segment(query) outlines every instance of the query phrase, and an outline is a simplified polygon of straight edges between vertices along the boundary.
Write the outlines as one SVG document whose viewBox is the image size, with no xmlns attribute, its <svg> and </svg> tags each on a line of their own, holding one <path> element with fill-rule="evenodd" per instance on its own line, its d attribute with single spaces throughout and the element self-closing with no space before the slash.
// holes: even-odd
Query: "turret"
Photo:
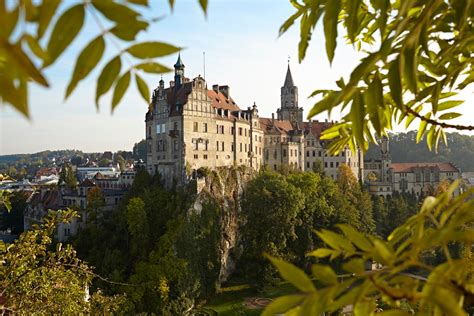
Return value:
<svg viewBox="0 0 474 316">
<path fill-rule="evenodd" d="M 281 88 L 281 107 L 277 110 L 278 118 L 284 120 L 289 120 L 293 124 L 295 129 L 299 129 L 303 122 L 303 109 L 298 107 L 298 89 L 295 85 L 292 77 L 291 70 L 288 63 L 288 66 L 285 79 L 284 84 Z"/>
<path fill-rule="evenodd" d="M 176 88 L 179 88 L 182 84 L 184 81 L 184 70 L 185 66 L 181 59 L 180 54 L 179 52 L 177 63 L 174 65 L 175 71 L 174 84 Z"/>
</svg>

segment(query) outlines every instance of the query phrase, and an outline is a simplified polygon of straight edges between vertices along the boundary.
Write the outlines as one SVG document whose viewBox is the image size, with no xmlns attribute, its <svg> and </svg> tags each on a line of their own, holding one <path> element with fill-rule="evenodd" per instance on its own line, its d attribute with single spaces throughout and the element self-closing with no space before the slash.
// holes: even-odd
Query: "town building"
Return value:
<svg viewBox="0 0 474 316">
<path fill-rule="evenodd" d="M 79 183 L 76 189 L 71 189 L 46 186 L 40 186 L 35 190 L 27 201 L 27 206 L 24 212 L 24 231 L 32 228 L 34 224 L 41 224 L 44 218 L 51 209 L 55 211 L 70 208 L 77 210 L 80 217 L 72 219 L 71 223 L 60 223 L 57 228 L 55 238 L 62 242 L 67 240 L 71 236 L 75 235 L 88 221 L 89 209 L 89 192 L 94 188 L 99 188 L 103 199 L 103 205 L 99 208 L 103 212 L 112 211 L 118 207 L 124 195 L 133 183 L 135 176 L 135 170 L 128 170 L 116 175 L 107 176 L 98 171 L 92 178 L 86 178 Z"/>
<path fill-rule="evenodd" d="M 364 181 L 368 188 L 370 193 L 385 197 L 390 196 L 395 192 L 404 193 L 411 193 L 417 196 L 428 195 L 434 193 L 438 185 L 443 181 L 447 181 L 451 182 L 461 178 L 461 171 L 453 163 L 445 162 L 392 163 L 389 148 L 389 140 L 386 136 L 381 139 L 380 150 L 381 155 L 380 159 L 372 159 L 364 161 Z M 460 194 L 458 188 L 454 194 Z"/>
<path fill-rule="evenodd" d="M 185 66 L 179 55 L 175 67 L 175 78 L 166 89 L 163 79 L 159 81 L 158 87 L 154 89 L 150 106 L 145 118 L 147 149 L 147 169 L 150 174 L 159 173 L 166 185 L 185 183 L 194 176 L 200 167 L 212 168 L 243 165 L 257 170 L 264 166 L 276 170 L 284 166 L 304 171 L 322 168 L 328 176 L 337 179 L 339 165 L 348 164 L 357 178 L 363 175 L 363 156 L 359 149 L 355 155 L 347 148 L 337 156 L 330 156 L 325 149 L 326 142 L 320 140 L 321 132 L 332 125 L 329 121 L 321 122 L 317 121 L 303 122 L 303 111 L 298 102 L 298 88 L 294 83 L 289 65 L 281 92 L 281 104 L 271 118 L 260 117 L 256 103 L 243 110 L 232 97 L 229 85 L 214 85 L 209 89 L 204 78 L 199 76 L 191 80 L 185 77 Z"/>
</svg>

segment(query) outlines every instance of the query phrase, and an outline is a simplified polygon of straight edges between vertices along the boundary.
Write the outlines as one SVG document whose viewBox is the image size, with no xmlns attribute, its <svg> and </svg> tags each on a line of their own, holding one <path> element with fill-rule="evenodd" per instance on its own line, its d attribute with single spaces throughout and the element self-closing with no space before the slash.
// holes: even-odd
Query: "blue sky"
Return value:
<svg viewBox="0 0 474 316">
<path fill-rule="evenodd" d="M 141 33 L 136 40 L 142 41 L 151 40 L 168 42 L 184 48 L 182 58 L 186 66 L 186 76 L 192 78 L 203 73 L 203 51 L 206 51 L 206 79 L 209 86 L 213 84 L 229 84 L 232 98 L 244 109 L 256 102 L 261 116 L 269 116 L 279 107 L 280 88 L 284 80 L 289 56 L 294 81 L 299 88 L 300 105 L 307 113 L 314 101 L 306 97 L 315 89 L 334 87 L 334 82 L 342 76 L 347 77 L 360 58 L 349 45 L 339 42 L 332 68 L 326 58 L 322 33 L 319 29 L 314 35 L 305 60 L 302 64 L 297 63 L 298 26 L 278 39 L 278 28 L 294 11 L 288 0 L 210 0 L 207 20 L 195 0 L 176 0 L 174 11 L 170 12 L 167 2 L 151 0 L 152 6 L 146 14 L 152 16 L 164 16 L 162 20 L 152 25 L 146 33 Z M 144 137 L 144 117 L 147 107 L 137 92 L 135 84 L 131 85 L 120 105 L 112 116 L 110 109 L 110 93 L 103 97 L 99 113 L 94 106 L 95 85 L 99 70 L 95 70 L 88 78 L 81 82 L 71 97 L 64 103 L 64 92 L 72 71 L 76 57 L 85 45 L 100 32 L 93 20 L 87 17 L 87 25 L 57 63 L 46 72 L 52 87 L 48 90 L 33 86 L 30 90 L 30 106 L 32 119 L 28 121 L 8 107 L 0 106 L 0 154 L 24 153 L 58 149 L 79 149 L 84 151 L 131 150 L 133 144 Z M 111 59 L 117 51 L 109 44 L 100 66 Z M 147 76 L 145 78 L 151 89 L 157 87 L 160 76 Z M 158 60 L 170 67 L 175 63 L 177 55 Z M 166 85 L 172 79 L 173 73 L 163 75 Z M 332 119 L 338 119 L 337 113 Z"/>
</svg>

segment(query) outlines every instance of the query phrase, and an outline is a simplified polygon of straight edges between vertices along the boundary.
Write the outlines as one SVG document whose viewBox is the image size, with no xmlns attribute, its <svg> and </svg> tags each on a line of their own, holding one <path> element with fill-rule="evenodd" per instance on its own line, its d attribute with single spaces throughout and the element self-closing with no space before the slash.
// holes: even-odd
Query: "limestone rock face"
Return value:
<svg viewBox="0 0 474 316">
<path fill-rule="evenodd" d="M 220 209 L 219 223 L 220 229 L 220 240 L 219 251 L 220 271 L 219 276 L 217 281 L 218 285 L 226 281 L 234 271 L 236 260 L 240 257 L 242 250 L 239 241 L 239 230 L 241 207 L 241 200 L 246 183 L 256 174 L 254 170 L 241 168 L 229 167 L 227 168 L 219 168 L 210 172 L 203 178 L 197 180 L 197 186 L 198 190 L 196 199 L 190 212 L 200 214 L 203 205 L 210 200 L 218 205 Z"/>
</svg>

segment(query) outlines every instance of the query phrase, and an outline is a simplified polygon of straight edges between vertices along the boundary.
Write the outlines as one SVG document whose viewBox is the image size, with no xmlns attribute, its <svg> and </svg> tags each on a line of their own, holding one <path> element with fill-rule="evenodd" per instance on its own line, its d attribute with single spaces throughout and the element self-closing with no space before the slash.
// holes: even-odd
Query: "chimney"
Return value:
<svg viewBox="0 0 474 316">
<path fill-rule="evenodd" d="M 272 123 L 274 123 L 274 113 L 272 113 Z"/>
<path fill-rule="evenodd" d="M 328 119 L 325 119 L 325 123 L 328 123 Z"/>
<path fill-rule="evenodd" d="M 212 86 L 213 92 L 214 90 L 217 94 L 219 91 L 219 86 L 220 85 L 216 84 Z"/>
<path fill-rule="evenodd" d="M 218 87 L 219 92 L 221 92 L 228 100 L 230 97 L 230 92 L 229 94 L 230 90 L 229 92 L 230 89 L 228 85 L 226 85 Z"/>
</svg>

